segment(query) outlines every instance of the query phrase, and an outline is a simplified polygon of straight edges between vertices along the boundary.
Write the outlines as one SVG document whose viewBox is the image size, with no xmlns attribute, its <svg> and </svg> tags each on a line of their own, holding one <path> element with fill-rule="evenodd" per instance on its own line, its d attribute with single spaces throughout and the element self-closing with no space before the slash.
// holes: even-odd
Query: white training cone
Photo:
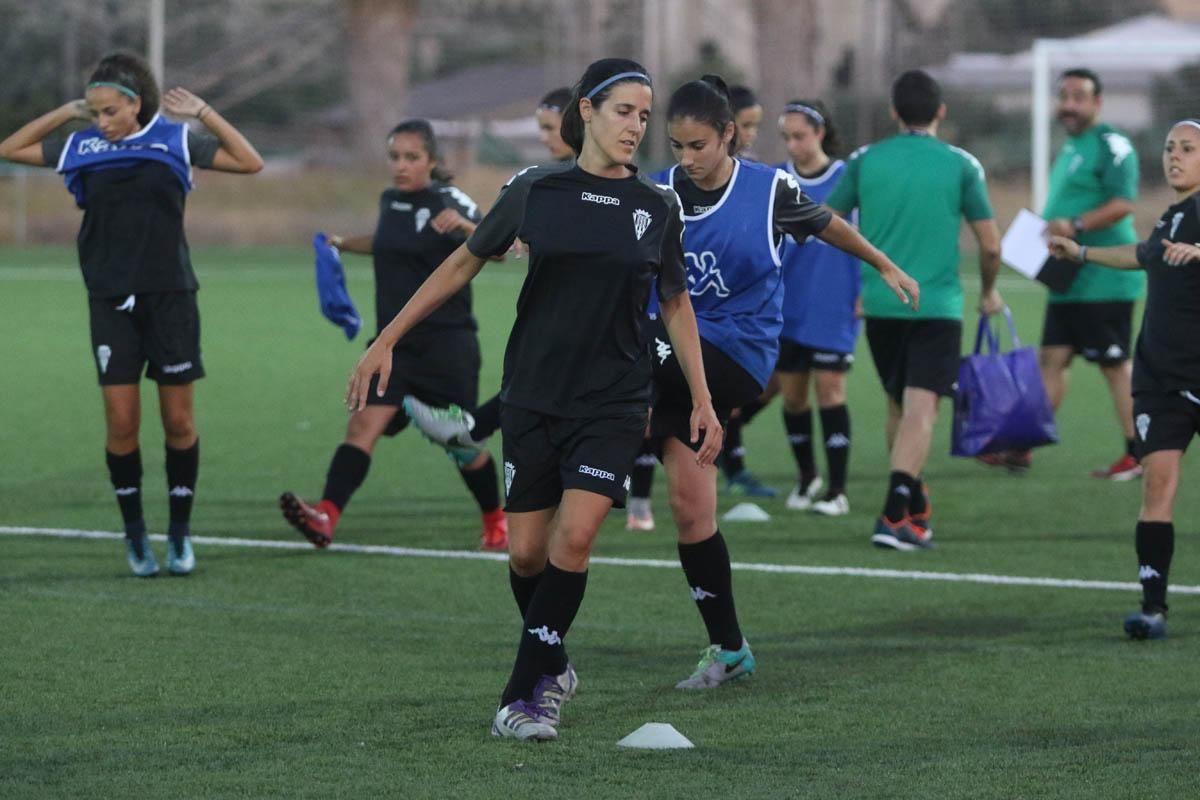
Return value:
<svg viewBox="0 0 1200 800">
<path fill-rule="evenodd" d="M 619 741 L 617 745 L 621 747 L 640 749 L 689 749 L 694 748 L 694 744 L 671 725 L 666 723 L 651 723 L 644 724 L 636 730 Z"/>
<path fill-rule="evenodd" d="M 764 522 L 770 520 L 770 515 L 762 508 L 756 504 L 749 502 L 743 502 L 736 505 L 723 515 L 723 519 L 728 521 L 749 522 Z"/>
</svg>

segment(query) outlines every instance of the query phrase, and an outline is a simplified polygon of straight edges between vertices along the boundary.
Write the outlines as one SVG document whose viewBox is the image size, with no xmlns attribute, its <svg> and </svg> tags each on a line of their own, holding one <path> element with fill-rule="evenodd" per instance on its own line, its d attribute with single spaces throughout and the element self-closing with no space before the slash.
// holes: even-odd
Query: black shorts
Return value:
<svg viewBox="0 0 1200 800">
<path fill-rule="evenodd" d="M 884 389 L 898 404 L 902 401 L 904 390 L 909 387 L 929 390 L 940 396 L 952 396 L 956 384 L 961 354 L 961 321 L 949 319 L 923 319 L 867 318 L 866 323 L 866 335 L 875 366 Z"/>
<path fill-rule="evenodd" d="M 850 370 L 854 360 L 854 354 L 813 348 L 792 340 L 781 338 L 779 342 L 779 355 L 775 371 L 787 373 L 809 372 L 814 370 L 844 373 Z"/>
<path fill-rule="evenodd" d="M 1179 393 L 1138 393 L 1134 398 L 1135 454 L 1140 458 L 1157 451 L 1168 450 L 1186 451 L 1193 437 L 1200 433 L 1200 406 Z"/>
<path fill-rule="evenodd" d="M 1047 303 L 1041 343 L 1042 347 L 1069 347 L 1088 361 L 1104 366 L 1113 366 L 1129 360 L 1134 304 L 1131 300 L 1110 302 L 1066 303 Z"/>
<path fill-rule="evenodd" d="M 630 485 L 630 474 L 644 437 L 647 421 L 646 414 L 595 418 L 559 418 L 502 403 L 501 410 L 506 511 L 516 513 L 542 510 L 558 506 L 566 489 L 580 489 L 611 498 L 615 508 L 623 508 Z"/>
<path fill-rule="evenodd" d="M 670 437 L 675 438 L 697 451 L 704 440 L 703 431 L 698 442 L 690 442 L 690 422 L 693 406 L 690 390 L 677 357 L 669 340 L 665 326 L 661 320 L 653 320 L 649 326 L 654 374 L 654 396 L 650 425 L 650 438 L 661 440 Z M 700 343 L 705 375 L 715 411 L 722 425 L 726 424 L 732 411 L 757 399 L 764 389 L 744 368 L 713 344 L 701 338 Z"/>
<path fill-rule="evenodd" d="M 413 339 L 403 338 L 393 350 L 392 371 L 386 392 L 380 398 L 375 392 L 379 377 L 373 378 L 368 391 L 367 404 L 401 407 L 386 429 L 385 435 L 394 436 L 406 428 L 410 421 L 401 406 L 404 395 L 412 395 L 428 405 L 442 407 L 455 404 L 466 410 L 473 410 L 478 402 L 478 383 L 481 364 L 480 348 L 475 331 L 468 329 L 448 329 L 435 335 L 423 334 Z"/>
<path fill-rule="evenodd" d="M 187 385 L 205 375 L 201 357 L 199 311 L 194 290 L 130 295 L 125 297 L 89 298 L 91 343 L 100 386 L 138 384 L 143 374 L 161 385 Z"/>
</svg>

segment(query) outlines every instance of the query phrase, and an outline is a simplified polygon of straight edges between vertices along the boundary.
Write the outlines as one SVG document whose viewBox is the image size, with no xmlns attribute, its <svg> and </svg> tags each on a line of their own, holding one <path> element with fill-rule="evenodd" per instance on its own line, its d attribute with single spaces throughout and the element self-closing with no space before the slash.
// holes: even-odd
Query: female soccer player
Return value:
<svg viewBox="0 0 1200 800">
<path fill-rule="evenodd" d="M 737 128 L 738 155 L 753 158 L 753 148 L 759 133 L 763 116 L 763 108 L 753 90 L 742 84 L 729 87 L 730 102 Z"/>
<path fill-rule="evenodd" d="M 397 435 L 411 420 L 401 407 L 406 394 L 430 404 L 474 407 L 477 401 L 480 354 L 470 288 L 464 286 L 410 333 L 391 354 L 398 378 L 389 384 L 385 393 L 368 393 L 366 406 L 350 416 L 344 441 L 330 460 L 322 500 L 313 507 L 289 491 L 280 497 L 284 518 L 319 549 L 328 546 L 348 501 L 367 476 L 373 449 L 380 437 Z M 443 168 L 432 128 L 426 120 L 412 119 L 395 126 L 386 139 L 393 186 L 381 193 L 379 218 L 374 234 L 347 238 L 331 237 L 331 243 L 345 251 L 373 256 L 376 291 L 377 330 L 382 330 L 444 259 L 457 250 L 475 229 L 479 216 L 477 206 L 464 192 L 449 184 L 450 174 Z M 476 448 L 452 448 L 450 452 L 482 513 L 481 549 L 504 550 L 507 546 L 507 523 L 500 505 L 496 467 L 488 451 Z"/>
<path fill-rule="evenodd" d="M 850 417 L 846 399 L 846 374 L 851 366 L 860 324 L 855 313 L 861 283 L 859 266 L 854 256 L 816 241 L 806 242 L 788 239 L 782 253 L 785 294 L 779 360 L 775 368 L 783 396 L 785 428 L 799 472 L 798 483 L 785 502 L 789 509 L 812 511 L 831 516 L 849 513 L 846 482 L 851 436 Z M 782 166 L 817 203 L 831 192 L 844 168 L 844 162 L 833 159 L 838 147 L 837 134 L 828 110 L 820 100 L 797 100 L 786 105 L 778 124 L 790 157 Z M 810 384 L 815 387 L 830 483 L 825 492 L 815 464 L 813 442 L 813 416 L 809 401 Z"/>
<path fill-rule="evenodd" d="M 0 143 L 0 158 L 35 166 L 55 165 L 84 213 L 78 240 L 79 258 L 89 297 L 91 339 L 106 418 L 106 462 L 124 522 L 129 569 L 140 578 L 156 575 L 160 568 L 147 538 L 141 500 L 140 409 L 139 382 L 143 372 L 158 384 L 160 412 L 165 435 L 169 514 L 167 564 L 170 575 L 189 575 L 196 563 L 188 531 L 200 458 L 193 409 L 193 382 L 205 375 L 201 361 L 197 285 L 183 226 L 185 199 L 192 186 L 192 166 L 236 173 L 258 173 L 264 162 L 251 144 L 212 107 L 183 88 L 171 89 L 162 98 L 162 108 L 173 116 L 198 119 L 212 136 L 194 135 L 185 123 L 169 121 L 159 113 L 160 91 L 146 62 L 133 54 L 112 53 L 101 60 L 88 81 L 84 99 L 72 101 L 33 120 Z M 65 136 L 53 135 L 57 129 L 78 119 L 91 122 L 88 128 Z"/>
<path fill-rule="evenodd" d="M 812 235 L 873 265 L 902 302 L 917 305 L 919 290 L 915 281 L 858 234 L 853 227 L 807 197 L 793 177 L 785 171 L 732 157 L 737 150 L 736 129 L 726 87 L 719 77 L 707 76 L 683 85 L 672 95 L 668 109 L 668 133 L 678 165 L 655 177 L 675 189 L 681 200 L 686 224 L 684 242 L 688 287 L 697 318 L 706 375 L 718 418 L 761 395 L 776 364 L 782 323 L 783 286 L 779 251 L 784 234 L 802 241 Z M 753 673 L 756 663 L 738 624 L 732 592 L 729 554 L 716 522 L 717 493 L 715 472 L 707 470 L 694 457 L 687 423 L 690 407 L 680 362 L 659 328 L 654 338 L 656 395 L 651 418 L 651 433 L 662 440 L 662 454 L 672 511 L 677 528 L 679 557 L 691 592 L 706 627 L 710 642 L 692 675 L 676 685 L 682 689 L 707 689 Z"/>
<path fill-rule="evenodd" d="M 645 328 L 647 298 L 655 282 L 670 345 L 677 352 L 690 394 L 689 441 L 703 443 L 691 457 L 697 469 L 713 461 L 723 438 L 706 385 L 694 317 L 685 287 L 680 207 L 674 193 L 639 175 L 631 162 L 645 132 L 652 101 L 650 78 L 638 63 L 622 59 L 603 59 L 588 66 L 563 114 L 562 136 L 578 156 L 575 164 L 527 168 L 512 178 L 470 239 L 441 264 L 360 359 L 350 379 L 346 401 L 352 410 L 364 409 L 371 394 L 385 394 L 392 376 L 391 350 L 419 322 L 471 281 L 490 257 L 504 253 L 518 236 L 529 246 L 529 270 L 518 300 L 517 315 L 506 349 L 502 417 L 512 588 L 524 618 L 516 661 L 494 718 L 493 735 L 525 739 L 555 739 L 561 705 L 574 691 L 574 673 L 568 666 L 563 644 L 584 595 L 589 557 L 598 528 L 611 507 L 624 505 L 630 467 L 644 436 L 651 389 L 651 365 Z"/>
<path fill-rule="evenodd" d="M 1164 212 L 1148 239 L 1134 246 L 1088 247 L 1058 235 L 1050 239 L 1050 251 L 1058 257 L 1120 269 L 1145 269 L 1148 276 L 1148 295 L 1135 353 L 1133 371 L 1134 416 L 1138 455 L 1144 469 L 1143 500 L 1135 533 L 1139 577 L 1143 590 L 1142 609 L 1126 618 L 1123 629 L 1133 639 L 1160 639 L 1166 636 L 1168 574 L 1174 549 L 1173 503 L 1179 485 L 1181 458 L 1200 428 L 1200 265 L 1200 120 L 1188 119 L 1176 123 L 1167 134 L 1162 160 L 1166 179 L 1177 201 Z"/>
</svg>

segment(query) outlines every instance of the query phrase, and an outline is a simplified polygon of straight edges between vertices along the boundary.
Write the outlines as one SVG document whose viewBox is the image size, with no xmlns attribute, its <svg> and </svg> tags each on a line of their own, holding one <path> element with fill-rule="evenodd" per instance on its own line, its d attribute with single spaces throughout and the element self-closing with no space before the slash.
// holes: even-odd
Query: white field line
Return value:
<svg viewBox="0 0 1200 800">
<path fill-rule="evenodd" d="M 1139 583 L 1126 582 L 999 575 L 992 574 L 935 572 L 912 570 L 733 562 L 732 567 L 735 571 L 799 575 L 859 577 L 864 578 L 968 583 L 988 585 L 1119 591 L 1138 591 Z M 328 551 L 397 557 L 452 559 L 487 561 L 506 561 L 506 554 L 471 551 L 441 550 L 388 546 L 335 543 L 328 547 Z M 120 533 L 101 531 L 10 526 L 0 526 L 0 534 L 18 536 L 35 536 L 70 539 L 117 540 L 124 538 Z M 310 544 L 294 541 L 195 536 L 193 542 L 202 545 L 305 551 L 314 549 Z M 676 560 L 627 558 L 595 556 L 590 563 L 599 565 L 679 569 Z M 1200 595 L 1200 586 L 1174 585 L 1169 588 L 1172 594 Z M 165 542 L 165 535 L 151 535 L 152 540 Z"/>
</svg>

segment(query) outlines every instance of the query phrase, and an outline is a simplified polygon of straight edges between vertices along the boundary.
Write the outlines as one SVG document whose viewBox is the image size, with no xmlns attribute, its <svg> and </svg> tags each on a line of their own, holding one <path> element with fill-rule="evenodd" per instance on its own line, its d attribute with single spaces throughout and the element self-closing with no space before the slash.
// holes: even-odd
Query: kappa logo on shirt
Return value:
<svg viewBox="0 0 1200 800">
<path fill-rule="evenodd" d="M 642 209 L 636 209 L 633 213 L 634 228 L 637 240 L 640 240 L 650 225 L 652 220 L 650 213 Z"/>
<path fill-rule="evenodd" d="M 607 195 L 596 194 L 584 191 L 581 195 L 581 200 L 587 202 L 595 203 L 605 205 L 620 206 L 620 199 L 616 197 Z"/>
</svg>

